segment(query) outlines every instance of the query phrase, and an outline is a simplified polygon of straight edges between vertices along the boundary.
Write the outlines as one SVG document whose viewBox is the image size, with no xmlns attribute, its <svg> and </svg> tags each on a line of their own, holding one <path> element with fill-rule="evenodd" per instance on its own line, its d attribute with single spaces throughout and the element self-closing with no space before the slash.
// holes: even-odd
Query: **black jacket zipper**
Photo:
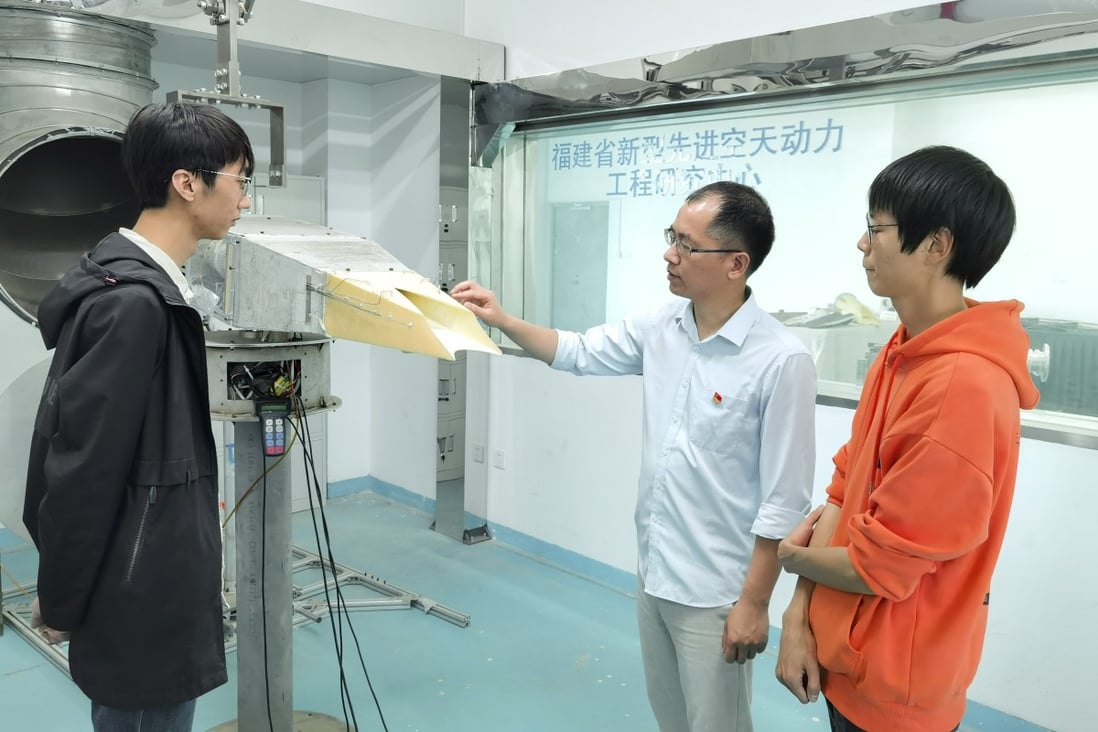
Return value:
<svg viewBox="0 0 1098 732">
<path fill-rule="evenodd" d="M 140 519 L 134 542 L 133 548 L 124 580 L 124 584 L 131 584 L 138 557 L 143 544 L 146 523 L 150 509 L 155 504 L 157 497 L 157 486 L 153 485 L 149 487 L 148 497 Z"/>
</svg>

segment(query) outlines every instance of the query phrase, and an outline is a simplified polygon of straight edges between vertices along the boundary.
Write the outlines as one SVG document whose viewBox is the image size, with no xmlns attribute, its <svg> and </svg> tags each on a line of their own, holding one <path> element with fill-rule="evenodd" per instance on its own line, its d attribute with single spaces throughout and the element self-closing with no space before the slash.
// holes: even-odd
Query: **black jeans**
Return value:
<svg viewBox="0 0 1098 732">
<path fill-rule="evenodd" d="M 867 732 L 851 722 L 836 709 L 828 699 L 827 701 L 828 713 L 832 732 Z M 960 729 L 958 724 L 951 732 L 956 732 Z"/>
<path fill-rule="evenodd" d="M 175 706 L 149 710 L 125 711 L 107 707 L 92 702 L 92 719 L 94 732 L 191 732 L 196 705 L 196 700 L 191 700 Z"/>
</svg>

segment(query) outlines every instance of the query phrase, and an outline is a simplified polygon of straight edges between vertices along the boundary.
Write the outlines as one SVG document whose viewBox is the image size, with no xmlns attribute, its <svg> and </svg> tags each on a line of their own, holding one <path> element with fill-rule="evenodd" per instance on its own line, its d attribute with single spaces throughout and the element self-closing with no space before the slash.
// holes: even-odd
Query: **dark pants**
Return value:
<svg viewBox="0 0 1098 732">
<path fill-rule="evenodd" d="M 94 732 L 191 732 L 196 704 L 196 700 L 191 700 L 175 706 L 155 709 L 132 711 L 124 711 L 100 705 L 92 702 L 92 720 Z"/>
<path fill-rule="evenodd" d="M 827 704 L 832 732 L 868 732 L 854 724 L 846 718 L 827 700 Z M 959 726 L 954 728 L 951 732 L 957 732 Z"/>
</svg>

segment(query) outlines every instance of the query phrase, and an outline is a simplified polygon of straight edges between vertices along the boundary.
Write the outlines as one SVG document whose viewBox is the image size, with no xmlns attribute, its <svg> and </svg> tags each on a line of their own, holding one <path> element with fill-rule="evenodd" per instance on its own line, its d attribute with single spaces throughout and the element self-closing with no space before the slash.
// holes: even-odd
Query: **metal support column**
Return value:
<svg viewBox="0 0 1098 732">
<path fill-rule="evenodd" d="M 235 423 L 235 481 L 236 501 L 240 506 L 236 515 L 238 688 L 238 730 L 272 729 L 276 732 L 292 730 L 292 586 L 290 465 L 284 460 L 263 457 L 261 424 L 257 421 Z"/>
<path fill-rule="evenodd" d="M 468 276 L 468 193 L 470 162 L 471 88 L 470 81 L 443 76 L 440 80 L 440 137 L 439 288 L 445 292 Z M 439 360 L 439 374 L 435 518 L 431 526 L 436 531 L 468 545 L 491 539 L 487 524 L 471 528 L 465 528 L 466 484 L 465 456 L 467 355 L 462 353 L 452 362 Z"/>
</svg>

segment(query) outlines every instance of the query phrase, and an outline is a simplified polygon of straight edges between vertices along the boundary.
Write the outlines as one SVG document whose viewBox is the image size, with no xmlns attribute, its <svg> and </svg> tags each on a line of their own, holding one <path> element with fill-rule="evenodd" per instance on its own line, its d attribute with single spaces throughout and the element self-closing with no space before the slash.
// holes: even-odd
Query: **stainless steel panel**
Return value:
<svg viewBox="0 0 1098 732">
<path fill-rule="evenodd" d="M 133 112 L 149 102 L 156 85 L 150 77 L 150 51 L 155 39 L 144 25 L 126 24 L 93 15 L 9 1 L 0 5 L 0 128 L 0 299 L 22 318 L 34 324 L 38 304 L 60 276 L 77 262 L 80 255 L 110 231 L 132 224 L 140 212 L 119 160 L 120 137 Z"/>
</svg>

